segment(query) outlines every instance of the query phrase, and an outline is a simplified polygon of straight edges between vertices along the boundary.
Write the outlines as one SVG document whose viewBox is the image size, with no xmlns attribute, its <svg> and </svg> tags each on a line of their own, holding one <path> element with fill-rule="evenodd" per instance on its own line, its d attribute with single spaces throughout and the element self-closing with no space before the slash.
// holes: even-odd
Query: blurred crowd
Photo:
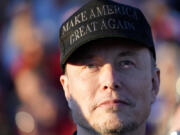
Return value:
<svg viewBox="0 0 180 135">
<path fill-rule="evenodd" d="M 58 39 L 60 26 L 67 17 L 77 10 L 81 6 L 88 0 L 1 0 L 0 3 L 0 135 L 71 135 L 76 128 L 72 120 L 71 115 L 66 102 L 62 88 L 59 81 L 59 77 L 62 73 L 60 69 L 59 60 L 59 46 Z M 119 2 L 129 4 L 140 8 L 145 14 L 152 27 L 154 39 L 156 45 L 157 57 L 157 64 L 161 71 L 161 83 L 160 92 L 156 101 L 153 105 L 152 111 L 147 124 L 147 135 L 168 135 L 172 132 L 180 129 L 180 44 L 180 0 L 114 0 Z"/>
</svg>

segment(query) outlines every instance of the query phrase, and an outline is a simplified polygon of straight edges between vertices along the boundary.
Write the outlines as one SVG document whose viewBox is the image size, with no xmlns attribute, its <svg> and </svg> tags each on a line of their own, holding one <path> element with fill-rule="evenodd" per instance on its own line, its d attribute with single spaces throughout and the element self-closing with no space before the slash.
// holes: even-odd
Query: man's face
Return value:
<svg viewBox="0 0 180 135">
<path fill-rule="evenodd" d="M 159 70 L 152 70 L 151 62 L 151 58 L 149 50 L 139 45 L 132 42 L 113 40 L 101 40 L 90 43 L 86 48 L 79 51 L 67 62 L 66 69 L 66 75 L 61 76 L 60 80 L 63 86 L 65 93 L 69 106 L 72 110 L 73 118 L 77 125 L 89 129 L 93 129 L 97 132 L 104 134 L 104 133 L 119 132 L 126 132 L 137 129 L 145 125 L 145 122 L 149 114 L 151 104 L 153 103 L 158 91 L 159 83 Z"/>
</svg>

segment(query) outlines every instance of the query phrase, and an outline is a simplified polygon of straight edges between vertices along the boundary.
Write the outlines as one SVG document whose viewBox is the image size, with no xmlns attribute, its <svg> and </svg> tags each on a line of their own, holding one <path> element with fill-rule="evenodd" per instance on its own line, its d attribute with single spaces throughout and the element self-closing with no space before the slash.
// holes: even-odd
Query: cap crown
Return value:
<svg viewBox="0 0 180 135">
<path fill-rule="evenodd" d="M 156 59 L 154 45 L 152 36 L 151 29 L 143 14 L 139 9 L 126 5 L 114 2 L 110 0 L 91 0 L 71 16 L 67 21 L 62 24 L 60 31 L 60 38 L 61 58 L 60 62 L 62 67 L 64 70 L 64 65 L 69 57 L 71 56 L 73 52 L 77 50 L 80 46 L 84 45 L 89 42 L 95 40 L 102 38 L 109 38 L 116 37 L 123 38 L 136 41 L 141 43 L 148 47 Z"/>
</svg>

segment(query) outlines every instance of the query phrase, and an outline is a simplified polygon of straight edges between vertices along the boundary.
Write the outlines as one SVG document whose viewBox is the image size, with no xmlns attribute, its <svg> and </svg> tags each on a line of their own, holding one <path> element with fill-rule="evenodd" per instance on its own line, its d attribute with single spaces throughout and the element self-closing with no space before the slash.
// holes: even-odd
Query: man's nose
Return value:
<svg viewBox="0 0 180 135">
<path fill-rule="evenodd" d="M 108 63 L 104 65 L 101 71 L 100 79 L 101 83 L 102 90 L 116 90 L 120 89 L 121 85 L 120 78 L 118 77 L 120 77 L 118 73 L 115 69 L 111 63 Z"/>
</svg>

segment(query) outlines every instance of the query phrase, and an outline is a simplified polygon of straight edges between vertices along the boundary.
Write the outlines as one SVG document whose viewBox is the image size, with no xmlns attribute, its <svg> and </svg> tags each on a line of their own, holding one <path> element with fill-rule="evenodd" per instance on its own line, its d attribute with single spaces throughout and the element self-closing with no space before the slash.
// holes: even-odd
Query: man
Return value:
<svg viewBox="0 0 180 135">
<path fill-rule="evenodd" d="M 64 89 L 65 95 L 69 106 L 72 111 L 73 120 L 77 125 L 77 135 L 145 135 L 145 129 L 146 121 L 150 112 L 151 105 L 155 99 L 159 89 L 159 76 L 160 72 L 155 63 L 156 58 L 153 40 L 150 27 L 143 15 L 139 9 L 124 5 L 108 0 L 92 0 L 82 7 L 75 13 L 61 26 L 60 33 L 61 60 L 60 64 L 64 73 L 60 78 L 60 81 Z"/>
</svg>

